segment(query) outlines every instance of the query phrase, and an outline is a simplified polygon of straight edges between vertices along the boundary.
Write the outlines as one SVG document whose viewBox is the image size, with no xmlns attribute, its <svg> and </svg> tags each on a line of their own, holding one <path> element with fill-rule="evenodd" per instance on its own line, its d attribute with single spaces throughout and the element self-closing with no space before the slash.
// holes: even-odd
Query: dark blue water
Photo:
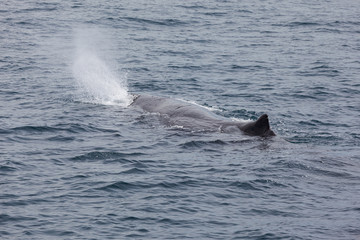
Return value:
<svg viewBox="0 0 360 240">
<path fill-rule="evenodd" d="M 205 1 L 48 1 L 21 1 L 10 0 L 1 2 L 0 14 L 0 239 L 359 239 L 360 235 L 360 99 L 360 1 L 354 1 Z M 163 126 L 158 115 L 148 114 L 127 106 L 132 101 L 128 93 L 144 93 L 181 99 L 204 106 L 222 116 L 235 119 L 254 119 L 266 112 L 277 137 L 266 139 L 233 134 L 186 131 L 179 126 L 169 127 Z"/>
</svg>

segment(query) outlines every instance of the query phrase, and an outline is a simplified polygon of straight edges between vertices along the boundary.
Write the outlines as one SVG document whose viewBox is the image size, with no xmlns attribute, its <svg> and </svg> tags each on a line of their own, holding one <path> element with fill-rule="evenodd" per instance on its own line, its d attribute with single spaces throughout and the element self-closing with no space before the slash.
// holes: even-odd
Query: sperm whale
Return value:
<svg viewBox="0 0 360 240">
<path fill-rule="evenodd" d="M 134 95 L 134 99 L 131 105 L 140 108 L 144 111 L 152 113 L 156 113 L 160 114 L 168 125 L 179 126 L 191 129 L 216 130 L 223 132 L 230 133 L 240 131 L 247 135 L 254 136 L 260 136 L 264 137 L 271 136 L 275 136 L 275 134 L 270 128 L 269 120 L 267 114 L 263 114 L 255 121 L 235 121 L 225 118 L 194 104 L 170 98 L 147 95 Z"/>
</svg>

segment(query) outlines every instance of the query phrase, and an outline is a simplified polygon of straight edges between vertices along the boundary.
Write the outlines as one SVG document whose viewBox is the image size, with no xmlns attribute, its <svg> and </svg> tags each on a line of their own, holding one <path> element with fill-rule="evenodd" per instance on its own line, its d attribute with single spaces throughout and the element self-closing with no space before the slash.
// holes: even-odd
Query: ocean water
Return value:
<svg viewBox="0 0 360 240">
<path fill-rule="evenodd" d="M 360 239 L 360 233 L 360 27 L 360 2 L 347 0 L 293 1 L 251 1 L 247 0 L 131 1 L 64 1 L 6 0 L 0 6 L 0 239 Z M 132 93 L 143 93 L 179 99 L 203 106 L 219 115 L 234 119 L 255 119 L 265 112 L 269 115 L 270 123 L 277 136 L 273 138 L 252 137 L 243 135 L 183 130 L 181 126 L 167 127 L 161 124 L 160 116 L 129 107 Z"/>
</svg>

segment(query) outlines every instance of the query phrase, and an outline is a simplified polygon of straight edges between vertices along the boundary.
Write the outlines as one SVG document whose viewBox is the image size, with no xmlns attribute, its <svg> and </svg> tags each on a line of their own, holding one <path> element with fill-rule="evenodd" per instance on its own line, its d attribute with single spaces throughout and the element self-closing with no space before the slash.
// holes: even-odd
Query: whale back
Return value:
<svg viewBox="0 0 360 240">
<path fill-rule="evenodd" d="M 179 125 L 187 128 L 208 130 L 215 129 L 224 132 L 233 132 L 237 129 L 248 135 L 255 136 L 275 136 L 275 133 L 270 128 L 268 117 L 265 113 L 256 120 L 256 121 L 248 123 L 241 123 L 235 122 L 213 113 L 204 108 L 185 102 L 174 99 L 154 96 L 146 95 L 139 95 L 134 98 L 134 102 L 130 105 L 139 107 L 147 112 L 162 114 L 168 125 Z"/>
<path fill-rule="evenodd" d="M 183 118 L 185 117 L 194 119 L 205 120 L 221 120 L 221 117 L 205 109 L 195 105 L 187 102 L 169 98 L 155 96 L 145 95 L 137 95 L 131 105 L 139 107 L 148 112 L 158 113 L 166 115 L 172 118 Z"/>
</svg>

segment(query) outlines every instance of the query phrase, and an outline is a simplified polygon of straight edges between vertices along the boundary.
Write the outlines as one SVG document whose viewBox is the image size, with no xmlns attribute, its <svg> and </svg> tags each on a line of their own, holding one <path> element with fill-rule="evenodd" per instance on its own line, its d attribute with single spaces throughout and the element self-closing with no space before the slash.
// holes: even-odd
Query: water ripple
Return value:
<svg viewBox="0 0 360 240">
<path fill-rule="evenodd" d="M 145 155 L 142 153 L 130 153 L 110 152 L 101 152 L 93 151 L 95 152 L 90 152 L 82 155 L 76 156 L 70 159 L 70 160 L 75 161 L 82 161 L 80 162 L 89 161 L 95 161 L 110 162 L 131 163 L 134 161 L 127 158 L 129 158 L 141 156 Z"/>
<path fill-rule="evenodd" d="M 1 2 L 0 11 L 0 123 L 0 213 L 0 239 L 300 239 L 356 239 L 359 235 L 359 165 L 360 127 L 358 119 L 360 110 L 359 57 L 359 1 L 216 1 L 116 1 L 41 1 L 29 0 L 19 3 L 9 0 Z M 253 120 L 262 113 L 268 113 L 277 137 L 266 140 L 254 137 L 164 127 L 158 116 L 150 116 L 129 106 L 129 92 L 179 98 L 200 103 L 224 117 Z"/>
</svg>

